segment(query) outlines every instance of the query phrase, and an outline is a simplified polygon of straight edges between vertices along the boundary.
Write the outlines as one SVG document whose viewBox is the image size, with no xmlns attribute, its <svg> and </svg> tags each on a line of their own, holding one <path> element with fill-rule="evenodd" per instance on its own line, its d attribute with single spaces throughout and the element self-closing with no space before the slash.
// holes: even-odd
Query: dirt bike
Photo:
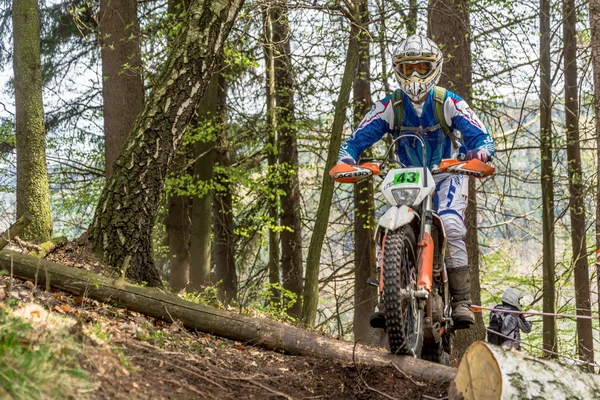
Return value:
<svg viewBox="0 0 600 400">
<path fill-rule="evenodd" d="M 395 158 L 388 157 L 396 142 L 404 138 L 413 138 L 421 143 L 423 165 L 427 165 L 426 147 L 420 134 L 402 134 L 395 139 L 383 159 L 360 159 L 357 165 L 337 164 L 329 173 L 336 182 L 351 183 L 376 175 L 385 176 L 380 187 L 389 208 L 379 220 L 375 235 L 375 244 L 381 248 L 381 260 L 378 266 L 379 279 L 370 278 L 369 283 L 379 287 L 380 304 L 385 318 L 385 330 L 390 351 L 395 354 L 404 354 L 448 365 L 451 352 L 453 329 L 451 299 L 444 257 L 446 253 L 446 234 L 442 220 L 434 211 L 433 199 L 436 186 L 433 175 L 444 173 L 484 177 L 492 174 L 496 168 L 477 159 L 467 161 L 464 155 L 455 159 L 444 159 L 430 170 L 426 167 L 405 167 Z M 400 168 L 388 169 L 386 163 L 396 163 Z"/>
</svg>

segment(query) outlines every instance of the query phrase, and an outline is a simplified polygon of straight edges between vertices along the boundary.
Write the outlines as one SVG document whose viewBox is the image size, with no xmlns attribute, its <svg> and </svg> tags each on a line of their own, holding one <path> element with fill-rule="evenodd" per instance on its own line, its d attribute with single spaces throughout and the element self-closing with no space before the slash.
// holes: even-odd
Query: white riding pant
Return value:
<svg viewBox="0 0 600 400">
<path fill-rule="evenodd" d="M 468 259 L 465 241 L 466 233 L 466 229 L 464 221 L 466 210 L 468 203 L 468 177 L 463 175 L 452 175 L 442 174 L 434 177 L 436 184 L 436 194 L 434 200 L 434 206 L 437 212 L 444 224 L 446 232 L 449 254 L 445 259 L 446 267 L 449 269 L 468 266 Z"/>
</svg>

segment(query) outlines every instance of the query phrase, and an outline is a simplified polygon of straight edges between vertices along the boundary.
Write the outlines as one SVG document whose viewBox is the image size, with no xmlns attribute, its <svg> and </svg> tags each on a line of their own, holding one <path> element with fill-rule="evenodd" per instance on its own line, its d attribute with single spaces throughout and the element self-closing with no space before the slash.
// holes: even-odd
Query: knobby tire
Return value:
<svg viewBox="0 0 600 400">
<path fill-rule="evenodd" d="M 383 259 L 384 267 L 384 289 L 383 298 L 386 320 L 386 330 L 388 334 L 391 354 L 406 354 L 420 358 L 423 341 L 423 310 L 418 309 L 418 301 L 409 294 L 417 289 L 417 250 L 415 233 L 410 226 L 404 226 L 394 231 L 390 231 L 386 234 Z"/>
</svg>

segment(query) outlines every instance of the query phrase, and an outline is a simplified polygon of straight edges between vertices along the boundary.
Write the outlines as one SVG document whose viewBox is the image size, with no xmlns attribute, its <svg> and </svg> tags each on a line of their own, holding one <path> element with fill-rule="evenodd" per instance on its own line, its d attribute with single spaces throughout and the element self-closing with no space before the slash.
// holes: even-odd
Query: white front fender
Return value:
<svg viewBox="0 0 600 400">
<path fill-rule="evenodd" d="M 391 206 L 379 220 L 378 225 L 379 228 L 377 229 L 382 228 L 391 230 L 395 230 L 402 226 L 409 224 L 415 217 L 415 213 L 413 209 L 405 205 L 399 207 L 395 206 Z"/>
</svg>

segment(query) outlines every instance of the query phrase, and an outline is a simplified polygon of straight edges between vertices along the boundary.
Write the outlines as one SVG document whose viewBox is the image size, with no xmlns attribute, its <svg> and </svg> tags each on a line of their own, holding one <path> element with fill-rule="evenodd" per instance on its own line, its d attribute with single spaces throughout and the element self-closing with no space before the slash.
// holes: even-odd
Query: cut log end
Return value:
<svg viewBox="0 0 600 400">
<path fill-rule="evenodd" d="M 588 373 L 572 365 L 565 365 L 555 361 L 537 358 L 518 351 L 504 351 L 500 346 L 494 346 L 481 342 L 475 342 L 466 352 L 459 366 L 456 377 L 449 390 L 449 400 L 478 400 L 551 398 L 570 399 L 600 399 L 600 376 Z"/>
<path fill-rule="evenodd" d="M 463 357 L 458 370 L 457 375 L 450 388 L 450 399 L 479 400 L 493 400 L 501 398 L 502 388 L 502 377 L 500 367 L 494 355 L 487 345 L 482 342 L 475 342 L 467 351 Z"/>
</svg>

